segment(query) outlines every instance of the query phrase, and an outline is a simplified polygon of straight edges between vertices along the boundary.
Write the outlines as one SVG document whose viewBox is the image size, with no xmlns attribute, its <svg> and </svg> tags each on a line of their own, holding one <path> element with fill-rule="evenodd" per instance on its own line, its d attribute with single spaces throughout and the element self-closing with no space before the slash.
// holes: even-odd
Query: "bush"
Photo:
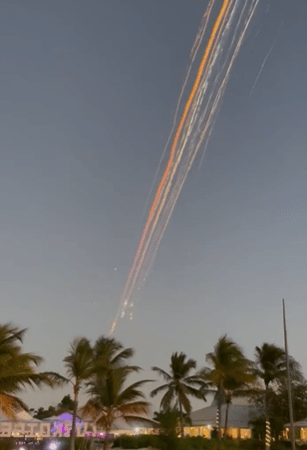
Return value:
<svg viewBox="0 0 307 450">
<path fill-rule="evenodd" d="M 113 447 L 119 447 L 125 449 L 137 449 L 151 447 L 160 450 L 264 450 L 264 442 L 255 439 L 241 440 L 227 439 L 219 441 L 216 439 L 207 439 L 200 436 L 196 437 L 175 438 L 171 436 L 161 435 L 143 435 L 139 436 L 120 436 L 114 440 Z M 272 441 L 271 450 L 289 450 L 289 443 L 286 441 L 278 441 L 273 443 Z"/>
<path fill-rule="evenodd" d="M 113 442 L 113 448 L 120 447 L 120 448 L 129 449 L 136 449 L 150 447 L 156 448 L 160 448 L 159 445 L 159 437 L 154 435 L 149 435 L 131 436 L 124 435 L 117 437 Z"/>
<path fill-rule="evenodd" d="M 264 441 L 260 441 L 256 439 L 248 439 L 244 440 L 240 440 L 240 444 L 239 445 L 241 449 L 246 450 L 264 450 L 265 446 L 265 445 Z"/>
</svg>

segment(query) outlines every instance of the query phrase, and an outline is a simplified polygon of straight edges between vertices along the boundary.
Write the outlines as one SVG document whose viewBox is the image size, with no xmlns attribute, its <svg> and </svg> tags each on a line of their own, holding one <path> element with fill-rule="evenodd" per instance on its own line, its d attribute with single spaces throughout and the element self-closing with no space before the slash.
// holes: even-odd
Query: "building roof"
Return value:
<svg viewBox="0 0 307 450">
<path fill-rule="evenodd" d="M 28 423 L 32 422 L 39 423 L 41 422 L 41 420 L 33 418 L 30 414 L 25 411 L 21 411 L 17 413 L 14 419 L 9 418 L 7 417 L 2 413 L 0 413 L 0 422 L 24 422 Z"/>
<path fill-rule="evenodd" d="M 228 428 L 249 428 L 250 417 L 255 408 L 248 403 L 245 399 L 236 399 L 229 405 L 228 416 Z M 216 418 L 217 406 L 215 401 L 209 406 L 192 412 L 190 416 L 191 418 L 192 426 L 207 426 L 216 427 Z M 224 403 L 221 408 L 221 422 L 223 427 L 225 422 L 226 408 L 226 404 Z"/>
<path fill-rule="evenodd" d="M 305 419 L 304 419 L 300 421 L 294 422 L 294 427 L 301 428 L 307 428 L 307 418 Z M 283 426 L 285 427 L 290 427 L 290 423 L 288 423 Z"/>
<path fill-rule="evenodd" d="M 65 423 L 66 422 L 72 422 L 72 418 L 73 416 L 72 414 L 68 412 L 65 412 L 57 416 L 53 416 L 43 419 L 43 422 L 61 422 Z M 76 423 L 78 424 L 82 422 L 91 422 L 88 420 L 84 419 L 78 415 L 76 417 Z"/>
</svg>

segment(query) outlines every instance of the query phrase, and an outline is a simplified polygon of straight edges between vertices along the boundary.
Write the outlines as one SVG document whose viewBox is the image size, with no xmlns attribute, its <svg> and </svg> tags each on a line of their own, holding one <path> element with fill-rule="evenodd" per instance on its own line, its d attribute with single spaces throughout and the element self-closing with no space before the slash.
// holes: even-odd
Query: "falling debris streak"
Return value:
<svg viewBox="0 0 307 450">
<path fill-rule="evenodd" d="M 196 56 L 204 37 L 204 35 L 207 29 L 207 25 L 208 25 L 212 10 L 215 0 L 210 0 L 202 20 L 202 22 L 198 32 L 191 50 L 191 62 L 194 62 Z M 190 67 L 191 69 L 191 64 Z"/>
<path fill-rule="evenodd" d="M 148 216 L 141 238 L 133 264 L 130 272 L 128 276 L 127 284 L 130 283 L 129 277 L 136 277 L 137 273 L 133 275 L 135 268 L 141 253 L 145 252 L 149 244 L 145 244 L 145 250 L 143 250 L 144 242 L 150 225 L 154 216 L 156 208 L 164 189 L 165 183 L 170 174 L 174 160 L 177 144 L 192 102 L 200 83 L 202 74 L 216 35 L 220 24 L 222 20 L 230 0 L 224 0 L 220 11 L 215 23 L 199 67 L 197 72 L 196 77 L 181 117 L 178 125 L 170 152 L 170 156 L 161 180 L 159 184 L 152 204 Z M 143 256 L 141 256 L 141 264 L 142 262 Z M 162 203 L 160 209 L 162 209 L 163 205 Z M 124 288 L 124 297 L 126 294 Z"/>
<path fill-rule="evenodd" d="M 283 25 L 283 21 L 282 21 L 279 28 L 276 38 L 275 38 L 273 43 L 265 57 L 258 73 L 252 87 L 250 92 L 249 97 L 251 97 L 254 89 L 260 77 L 268 59 L 274 49 L 278 39 L 280 31 Z"/>
<path fill-rule="evenodd" d="M 254 82 L 251 90 L 249 95 L 251 98 L 254 89 L 261 75 L 267 60 L 269 57 L 274 48 L 276 43 L 276 39 L 275 38 L 274 42 L 269 51 L 265 57 L 263 62 L 258 73 L 256 78 Z"/>
<path fill-rule="evenodd" d="M 127 307 L 132 309 L 133 305 L 131 298 L 135 291 L 139 291 L 148 275 L 175 206 L 188 174 L 201 147 L 205 141 L 204 152 L 200 161 L 201 165 L 214 124 L 227 84 L 232 66 L 242 44 L 248 27 L 258 4 L 260 0 L 210 0 L 191 51 L 191 60 L 178 101 L 173 128 L 168 142 L 173 138 L 167 163 L 155 193 L 130 271 L 125 284 L 117 313 L 110 329 L 110 335 L 114 332 L 119 318 L 125 316 Z M 196 75 L 184 106 L 181 108 L 181 102 L 191 76 L 191 71 L 197 55 L 204 44 L 204 49 Z M 214 22 L 206 46 L 205 41 L 206 31 L 215 4 L 221 4 L 220 9 Z M 182 110 L 181 117 L 177 123 L 177 116 L 180 109 Z M 161 165 L 165 150 L 159 163 L 158 171 Z M 132 318 L 132 311 L 128 316 Z M 174 132 L 176 122 L 176 131 Z"/>
</svg>

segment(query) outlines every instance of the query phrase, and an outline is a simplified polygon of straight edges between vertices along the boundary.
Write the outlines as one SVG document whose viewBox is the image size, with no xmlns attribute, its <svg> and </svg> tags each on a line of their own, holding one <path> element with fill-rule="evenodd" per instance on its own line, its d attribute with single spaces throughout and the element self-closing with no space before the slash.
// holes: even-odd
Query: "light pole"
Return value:
<svg viewBox="0 0 307 450">
<path fill-rule="evenodd" d="M 286 358 L 287 369 L 288 389 L 289 412 L 290 424 L 291 442 L 292 450 L 295 450 L 295 433 L 293 417 L 293 407 L 292 402 L 291 383 L 290 373 L 289 360 L 288 347 L 287 334 L 286 324 L 285 307 L 285 302 L 283 298 L 282 302 L 283 308 L 283 313 L 284 335 L 284 339 Z"/>
</svg>

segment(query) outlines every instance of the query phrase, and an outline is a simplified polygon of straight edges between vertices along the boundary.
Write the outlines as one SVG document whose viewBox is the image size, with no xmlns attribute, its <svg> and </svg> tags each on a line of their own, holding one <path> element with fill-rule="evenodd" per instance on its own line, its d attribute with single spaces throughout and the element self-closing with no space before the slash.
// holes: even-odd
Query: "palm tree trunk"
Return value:
<svg viewBox="0 0 307 450">
<path fill-rule="evenodd" d="M 95 437 L 92 435 L 91 434 L 90 441 L 90 450 L 94 450 L 95 444 Z"/>
<path fill-rule="evenodd" d="M 75 450 L 75 442 L 76 420 L 78 404 L 78 400 L 79 388 L 78 386 L 74 386 L 74 405 L 72 421 L 72 425 L 70 443 L 70 450 Z"/>
<path fill-rule="evenodd" d="M 225 439 L 227 436 L 228 420 L 228 416 L 230 404 L 230 401 L 227 400 L 226 405 L 225 420 L 224 435 Z"/>
<path fill-rule="evenodd" d="M 184 437 L 184 431 L 183 422 L 183 418 L 182 405 L 180 399 L 179 401 L 180 415 L 180 419 L 181 433 L 181 437 Z"/>
<path fill-rule="evenodd" d="M 111 441 L 106 439 L 106 437 L 103 445 L 104 450 L 109 450 L 111 447 Z"/>
<path fill-rule="evenodd" d="M 266 384 L 265 391 L 265 399 L 264 403 L 265 415 L 266 426 L 265 427 L 265 450 L 269 450 L 270 449 L 271 439 L 271 434 L 269 417 L 268 402 L 268 395 L 269 393 L 268 388 L 269 388 L 268 384 Z"/>
<path fill-rule="evenodd" d="M 109 437 L 110 429 L 111 431 L 111 426 L 107 426 L 105 429 L 105 436 L 103 445 L 103 449 L 105 450 L 109 450 L 111 447 L 111 442 L 108 437 Z"/>
</svg>

